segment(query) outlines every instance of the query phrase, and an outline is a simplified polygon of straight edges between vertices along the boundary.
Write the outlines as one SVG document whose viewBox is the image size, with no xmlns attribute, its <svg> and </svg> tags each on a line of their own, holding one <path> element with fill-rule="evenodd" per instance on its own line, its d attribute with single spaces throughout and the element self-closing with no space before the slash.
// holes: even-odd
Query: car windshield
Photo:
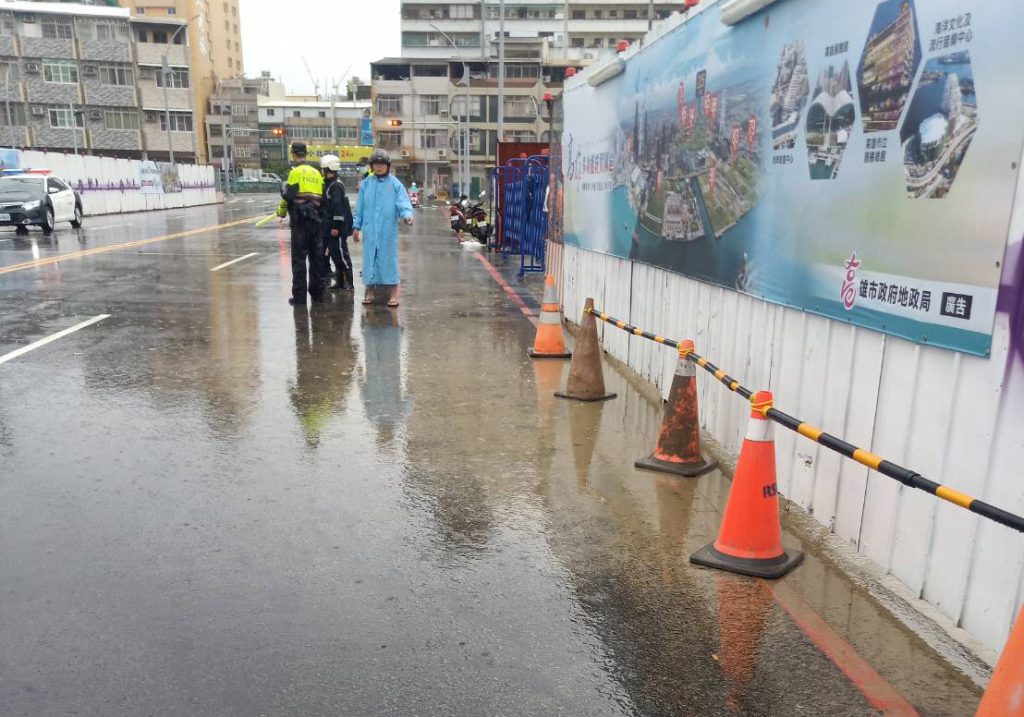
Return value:
<svg viewBox="0 0 1024 717">
<path fill-rule="evenodd" d="M 0 192 L 20 192 L 31 191 L 34 189 L 41 189 L 42 185 L 42 180 L 38 177 L 33 177 L 17 176 L 15 177 L 0 177 Z"/>
</svg>

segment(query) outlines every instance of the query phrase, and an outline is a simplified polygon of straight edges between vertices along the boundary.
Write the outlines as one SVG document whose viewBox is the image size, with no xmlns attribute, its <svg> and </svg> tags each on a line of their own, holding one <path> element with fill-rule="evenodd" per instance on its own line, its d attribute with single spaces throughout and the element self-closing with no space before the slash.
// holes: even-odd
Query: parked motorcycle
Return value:
<svg viewBox="0 0 1024 717">
<path fill-rule="evenodd" d="M 494 228 L 489 221 L 487 212 L 482 205 L 487 192 L 482 192 L 479 197 L 477 202 L 469 205 L 467 210 L 471 223 L 471 233 L 478 242 L 487 245 Z"/>
</svg>

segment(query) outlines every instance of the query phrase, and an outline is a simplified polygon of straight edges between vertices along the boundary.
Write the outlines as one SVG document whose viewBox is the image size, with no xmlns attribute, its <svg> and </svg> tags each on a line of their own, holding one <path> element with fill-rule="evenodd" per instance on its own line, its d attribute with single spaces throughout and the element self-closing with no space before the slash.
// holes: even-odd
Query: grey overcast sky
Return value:
<svg viewBox="0 0 1024 717">
<path fill-rule="evenodd" d="M 283 81 L 288 91 L 297 94 L 313 93 L 313 85 L 301 59 L 304 55 L 323 90 L 324 81 L 341 80 L 344 75 L 356 75 L 364 80 L 369 80 L 369 63 L 387 56 L 398 56 L 400 52 L 399 0 L 240 0 L 241 28 L 244 64 L 247 76 L 256 78 L 263 69 Z"/>
</svg>

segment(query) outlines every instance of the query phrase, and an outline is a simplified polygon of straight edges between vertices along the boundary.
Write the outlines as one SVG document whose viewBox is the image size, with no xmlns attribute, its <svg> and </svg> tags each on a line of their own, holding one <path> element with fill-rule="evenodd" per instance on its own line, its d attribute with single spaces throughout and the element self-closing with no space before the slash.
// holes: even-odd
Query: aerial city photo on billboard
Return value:
<svg viewBox="0 0 1024 717">
<path fill-rule="evenodd" d="M 952 0 L 886 0 L 867 2 L 789 0 L 730 28 L 719 21 L 719 6 L 708 7 L 630 57 L 621 76 L 595 86 L 579 82 L 564 93 L 568 130 L 562 137 L 565 242 L 643 262 L 760 297 L 913 340 L 980 355 L 988 354 L 1014 189 L 1013 174 L 999 170 L 1020 158 L 1024 127 L 1014 119 L 1024 99 L 1012 75 L 1024 57 L 1016 38 L 1024 31 L 1024 16 L 999 10 L 965 11 Z M 975 80 L 984 96 L 985 117 L 981 120 Z"/>
</svg>

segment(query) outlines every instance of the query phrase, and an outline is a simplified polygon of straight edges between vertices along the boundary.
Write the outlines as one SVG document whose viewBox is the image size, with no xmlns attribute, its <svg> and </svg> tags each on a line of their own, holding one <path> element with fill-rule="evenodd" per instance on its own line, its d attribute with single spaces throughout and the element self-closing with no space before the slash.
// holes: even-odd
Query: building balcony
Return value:
<svg viewBox="0 0 1024 717">
<path fill-rule="evenodd" d="M 605 19 L 569 20 L 569 29 L 570 35 L 602 35 L 619 38 L 626 36 L 640 37 L 647 33 L 648 21 L 645 19 L 632 19 L 628 20 L 611 18 Z"/>
<path fill-rule="evenodd" d="M 89 40 L 79 42 L 79 57 L 84 60 L 111 62 L 131 62 L 131 47 L 129 42 Z"/>
<path fill-rule="evenodd" d="M 164 53 L 167 53 L 168 63 L 174 66 L 190 66 L 189 58 L 186 54 L 187 47 L 183 45 L 144 43 L 136 43 L 136 55 L 138 64 L 147 65 L 162 66 Z"/>
<path fill-rule="evenodd" d="M 432 25 L 446 33 L 461 32 L 479 32 L 481 22 L 480 18 L 468 19 L 459 18 L 455 19 L 407 19 L 403 18 L 401 22 L 401 28 L 403 32 L 419 32 L 432 33 L 437 32 Z"/>
<path fill-rule="evenodd" d="M 29 58 L 75 59 L 74 41 L 69 39 L 56 39 L 37 37 L 29 37 L 19 36 L 22 57 Z"/>
</svg>

